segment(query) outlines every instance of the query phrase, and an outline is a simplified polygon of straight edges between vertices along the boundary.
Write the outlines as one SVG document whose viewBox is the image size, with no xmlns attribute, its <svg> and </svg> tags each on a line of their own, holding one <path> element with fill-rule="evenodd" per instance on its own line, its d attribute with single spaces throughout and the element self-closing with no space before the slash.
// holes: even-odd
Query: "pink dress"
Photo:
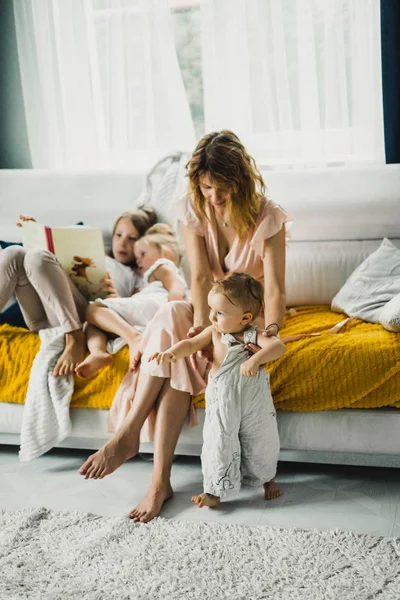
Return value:
<svg viewBox="0 0 400 600">
<path fill-rule="evenodd" d="M 184 196 L 177 203 L 177 209 L 181 216 L 180 220 L 185 226 L 204 238 L 210 264 L 214 279 L 218 279 L 228 272 L 243 272 L 263 281 L 263 259 L 264 241 L 278 233 L 284 224 L 287 236 L 293 222 L 289 215 L 278 205 L 267 198 L 263 198 L 259 215 L 254 228 L 248 238 L 242 241 L 236 238 L 221 264 L 218 247 L 218 230 L 214 212 L 207 208 L 207 218 L 200 223 L 188 197 Z M 161 308 L 146 328 L 142 344 L 143 352 L 140 368 L 145 372 L 156 377 L 169 378 L 171 387 L 178 390 L 188 392 L 194 397 L 206 389 L 206 361 L 198 359 L 198 371 L 194 369 L 189 357 L 172 363 L 157 365 L 156 361 L 148 362 L 148 358 L 152 353 L 164 351 L 177 342 L 187 338 L 187 332 L 193 325 L 193 307 L 188 301 L 169 302 Z M 121 385 L 110 411 L 108 421 L 108 431 L 115 431 L 122 422 L 130 407 L 134 394 L 137 376 L 128 375 Z M 152 439 L 154 429 L 155 415 L 151 414 L 147 422 L 148 426 L 142 436 L 142 440 Z M 195 409 L 191 405 L 190 416 L 190 425 L 197 424 Z"/>
</svg>

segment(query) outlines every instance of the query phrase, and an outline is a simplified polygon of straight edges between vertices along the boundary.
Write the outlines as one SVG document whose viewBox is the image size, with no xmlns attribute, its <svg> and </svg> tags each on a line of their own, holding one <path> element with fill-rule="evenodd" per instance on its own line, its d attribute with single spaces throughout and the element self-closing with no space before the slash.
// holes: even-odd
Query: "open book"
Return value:
<svg viewBox="0 0 400 600">
<path fill-rule="evenodd" d="M 101 231 L 82 226 L 62 227 L 48 227 L 32 221 L 22 222 L 22 244 L 27 249 L 47 249 L 55 255 L 64 270 L 84 296 L 90 301 L 102 296 L 100 289 L 102 285 L 101 281 L 106 275 L 104 244 Z"/>
</svg>

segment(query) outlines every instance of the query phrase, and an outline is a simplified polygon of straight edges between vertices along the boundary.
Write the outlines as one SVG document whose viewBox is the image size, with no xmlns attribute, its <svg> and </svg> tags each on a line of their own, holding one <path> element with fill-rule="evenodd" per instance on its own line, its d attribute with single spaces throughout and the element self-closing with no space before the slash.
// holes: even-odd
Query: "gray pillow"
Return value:
<svg viewBox="0 0 400 600">
<path fill-rule="evenodd" d="M 332 310 L 345 313 L 349 316 L 358 318 L 373 323 L 381 323 L 380 317 L 383 307 L 396 296 L 400 293 L 400 250 L 385 237 L 379 248 L 374 252 L 352 273 L 343 286 L 333 299 L 331 306 Z"/>
</svg>

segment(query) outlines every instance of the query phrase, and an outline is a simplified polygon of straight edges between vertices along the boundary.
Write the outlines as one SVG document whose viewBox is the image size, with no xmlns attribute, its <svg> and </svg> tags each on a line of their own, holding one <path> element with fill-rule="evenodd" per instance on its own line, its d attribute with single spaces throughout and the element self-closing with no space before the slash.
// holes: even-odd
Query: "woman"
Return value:
<svg viewBox="0 0 400 600">
<path fill-rule="evenodd" d="M 170 483 L 170 473 L 175 447 L 186 416 L 191 405 L 191 395 L 196 395 L 205 389 L 207 361 L 203 358 L 197 359 L 197 367 L 188 359 L 169 364 L 148 363 L 148 357 L 156 352 L 163 351 L 185 337 L 195 336 L 209 325 L 207 297 L 213 281 L 229 271 L 245 272 L 265 283 L 265 335 L 276 335 L 283 322 L 285 307 L 285 230 L 291 222 L 288 215 L 279 207 L 264 197 L 264 182 L 252 159 L 234 133 L 226 130 L 206 135 L 201 139 L 188 163 L 189 195 L 179 202 L 180 218 L 186 251 L 190 265 L 192 302 L 174 302 L 161 309 L 147 327 L 142 344 L 143 354 L 134 402 L 120 429 L 104 447 L 89 458 L 79 471 L 86 478 L 102 478 L 138 452 L 140 431 L 151 410 L 157 408 L 154 436 L 154 463 L 152 484 L 145 498 L 130 514 L 131 518 L 147 522 L 159 514 L 163 503 L 174 495 Z"/>
<path fill-rule="evenodd" d="M 54 368 L 53 375 L 57 377 L 73 373 L 82 362 L 86 352 L 86 340 L 82 329 L 85 318 L 87 301 L 64 271 L 52 253 L 42 250 L 27 250 L 18 245 L 12 245 L 0 252 L 0 310 L 5 306 L 14 292 L 29 330 L 36 332 L 44 328 L 59 326 L 65 330 L 65 348 Z M 136 278 L 135 272 L 129 267 L 135 264 L 134 244 L 157 220 L 154 210 L 144 206 L 132 213 L 125 213 L 118 218 L 113 228 L 111 257 L 106 258 L 106 266 L 111 276 L 104 281 L 104 288 L 108 295 L 131 295 Z M 33 217 L 20 216 L 21 221 L 34 220 Z M 85 365 L 87 371 L 91 366 Z"/>
</svg>

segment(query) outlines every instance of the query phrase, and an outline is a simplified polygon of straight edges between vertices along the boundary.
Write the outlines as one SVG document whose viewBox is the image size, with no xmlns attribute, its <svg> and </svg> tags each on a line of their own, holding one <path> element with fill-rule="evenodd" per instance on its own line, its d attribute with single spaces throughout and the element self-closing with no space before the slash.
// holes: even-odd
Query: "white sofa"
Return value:
<svg viewBox="0 0 400 600">
<path fill-rule="evenodd" d="M 388 165 L 383 167 L 312 169 L 301 171 L 267 171 L 263 173 L 271 197 L 293 215 L 295 221 L 287 258 L 287 306 L 329 303 L 349 275 L 379 244 L 385 235 L 400 247 L 400 165 Z M 68 224 L 82 220 L 88 225 L 101 227 L 108 239 L 112 225 L 119 214 L 134 207 L 142 187 L 143 174 L 132 172 L 58 172 L 16 170 L 0 172 L 0 239 L 18 241 L 18 231 L 14 226 L 18 213 L 34 214 L 40 221 L 52 224 Z M 348 409 L 307 413 L 303 412 L 279 412 L 278 418 L 283 460 L 400 467 L 400 409 Z M 106 411 L 90 409 L 71 409 L 73 427 L 71 436 L 63 442 L 62 447 L 94 449 L 102 445 L 108 436 L 105 432 Z M 18 444 L 23 406 L 0 402 L 0 444 Z M 178 442 L 177 453 L 196 455 L 200 453 L 202 433 L 200 426 L 192 429 L 185 427 Z M 159 207 L 161 214 L 172 222 L 177 220 L 170 207 Z M 142 445 L 141 451 L 151 451 L 152 445 Z M 199 422 L 203 421 L 204 411 L 199 409 Z"/>
</svg>

